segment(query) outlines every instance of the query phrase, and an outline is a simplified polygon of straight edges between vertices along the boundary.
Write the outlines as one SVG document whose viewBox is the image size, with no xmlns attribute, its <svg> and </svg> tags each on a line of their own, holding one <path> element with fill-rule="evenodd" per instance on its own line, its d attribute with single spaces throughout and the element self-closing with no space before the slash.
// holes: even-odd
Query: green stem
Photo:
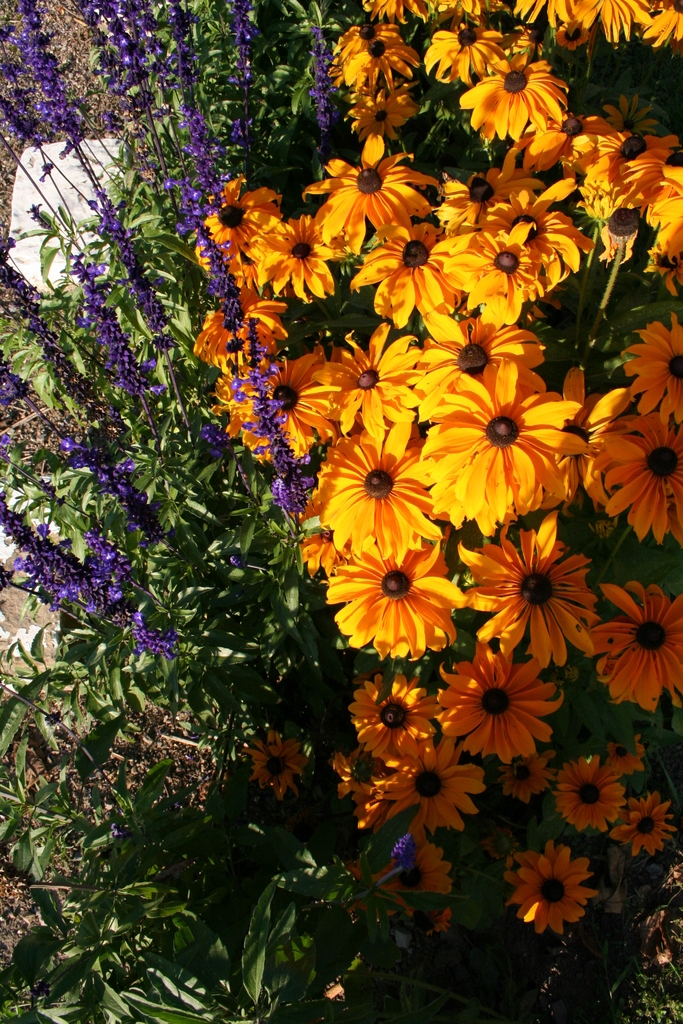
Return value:
<svg viewBox="0 0 683 1024">
<path fill-rule="evenodd" d="M 618 247 L 613 261 L 611 271 L 594 321 L 588 336 L 586 346 L 584 350 L 582 362 L 585 369 L 590 349 L 591 349 L 599 328 L 616 281 L 617 274 L 624 256 L 626 245 L 626 240 L 622 240 L 618 243 Z"/>
<path fill-rule="evenodd" d="M 600 230 L 600 225 L 596 225 L 593 234 L 593 248 L 589 254 L 585 265 L 581 283 L 579 298 L 579 303 L 577 313 L 575 343 L 577 350 L 579 346 L 579 338 L 581 321 L 586 302 L 586 295 L 590 272 L 597 246 L 597 241 Z"/>
<path fill-rule="evenodd" d="M 627 524 L 603 568 L 596 582 L 595 586 L 598 586 L 602 581 L 608 569 L 612 563 L 615 557 L 631 530 L 631 526 Z"/>
</svg>

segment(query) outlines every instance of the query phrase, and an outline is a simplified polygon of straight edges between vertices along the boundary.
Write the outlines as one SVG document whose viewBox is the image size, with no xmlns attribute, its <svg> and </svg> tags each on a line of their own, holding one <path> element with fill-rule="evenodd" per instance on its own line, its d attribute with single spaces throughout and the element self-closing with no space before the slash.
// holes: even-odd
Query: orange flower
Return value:
<svg viewBox="0 0 683 1024">
<path fill-rule="evenodd" d="M 627 40 L 630 39 L 631 30 L 634 25 L 648 27 L 651 23 L 649 12 L 649 6 L 645 0 L 579 0 L 573 12 L 574 19 L 586 29 L 590 29 L 598 17 L 605 36 L 610 43 L 617 44 L 622 31 Z"/>
<path fill-rule="evenodd" d="M 419 845 L 416 852 L 415 865 L 412 869 L 404 871 L 395 876 L 386 884 L 385 888 L 394 891 L 422 891 L 444 893 L 449 893 L 452 889 L 452 881 L 449 874 L 452 867 L 450 862 L 443 860 L 443 850 L 432 843 L 425 842 Z"/>
<path fill-rule="evenodd" d="M 657 273 L 664 278 L 667 289 L 675 298 L 678 294 L 678 288 L 683 286 L 683 251 L 678 250 L 674 251 L 658 242 L 649 252 L 650 264 L 645 268 L 645 272 Z"/>
<path fill-rule="evenodd" d="M 609 686 L 611 699 L 617 703 L 629 700 L 636 702 L 649 713 L 655 710 L 664 686 L 674 695 L 677 689 L 683 693 L 683 595 L 678 596 L 673 602 L 653 583 L 645 589 L 637 580 L 626 584 L 625 589 L 612 584 L 601 584 L 603 595 L 625 614 L 596 627 L 593 636 L 596 653 L 605 655 L 597 662 L 598 677 Z M 630 594 L 635 595 L 640 603 L 636 602 Z"/>
<path fill-rule="evenodd" d="M 540 934 L 549 926 L 557 933 L 562 934 L 564 922 L 575 922 L 584 916 L 587 900 L 599 893 L 580 884 L 591 876 L 588 858 L 582 857 L 572 860 L 570 848 L 561 844 L 556 847 L 551 839 L 547 841 L 543 855 L 532 851 L 514 854 L 520 866 L 516 872 L 510 871 L 505 873 L 505 880 L 515 886 L 515 891 L 505 905 L 521 904 L 517 916 L 527 922 L 534 921 L 535 931 Z"/>
<path fill-rule="evenodd" d="M 414 410 L 418 402 L 410 387 L 414 376 L 413 370 L 420 351 L 411 344 L 417 340 L 412 334 L 401 337 L 386 346 L 390 325 L 385 323 L 380 325 L 371 336 L 366 353 L 354 342 L 351 334 L 346 336 L 346 342 L 352 350 L 340 349 L 340 361 L 333 361 L 320 366 L 314 373 L 314 379 L 329 391 L 335 406 L 328 415 L 340 420 L 341 431 L 346 435 L 359 424 L 377 441 L 382 442 L 388 423 L 412 423 L 415 417 Z"/>
<path fill-rule="evenodd" d="M 583 454 L 586 449 L 583 439 L 562 431 L 561 427 L 578 411 L 578 403 L 561 401 L 558 394 L 528 395 L 519 383 L 519 372 L 515 363 L 503 360 L 499 367 L 486 366 L 481 379 L 465 375 L 460 378 L 458 394 L 442 396 L 438 411 L 431 414 L 443 421 L 429 429 L 422 457 L 428 459 L 435 484 L 432 490 L 435 516 L 446 512 L 457 529 L 465 518 L 476 519 L 483 533 L 489 537 L 512 510 L 521 515 L 540 507 L 546 492 L 556 495 L 561 485 L 555 460 L 556 453 Z"/>
<path fill-rule="evenodd" d="M 518 151 L 514 147 L 506 154 L 502 169 L 494 167 L 490 169 L 483 175 L 478 174 L 470 176 L 466 184 L 446 176 L 445 182 L 442 189 L 444 200 L 435 212 L 448 235 L 457 234 L 461 224 L 476 225 L 484 213 L 495 204 L 506 200 L 521 190 L 536 191 L 543 189 L 544 185 L 542 181 L 527 176 L 524 170 L 516 168 L 515 161 Z"/>
<path fill-rule="evenodd" d="M 384 242 L 365 256 L 363 266 L 349 284 L 352 292 L 366 285 L 380 282 L 375 294 L 374 307 L 379 315 L 392 319 L 396 327 L 404 327 L 415 307 L 423 314 L 435 310 L 446 313 L 453 310 L 456 303 L 456 288 L 449 273 L 454 247 L 467 245 L 467 239 L 446 240 L 430 223 L 410 225 L 385 226 L 377 235 Z"/>
<path fill-rule="evenodd" d="M 654 47 L 658 48 L 668 43 L 676 53 L 680 54 L 683 47 L 683 14 L 680 9 L 680 0 L 662 0 L 661 6 L 658 2 L 651 25 L 644 32 L 643 39 Z"/>
<path fill-rule="evenodd" d="M 558 709 L 563 699 L 550 704 L 550 698 L 557 694 L 554 683 L 543 683 L 538 677 L 539 665 L 536 660 L 514 666 L 500 653 L 494 653 L 487 644 L 478 643 L 474 661 L 455 664 L 456 674 L 448 674 L 441 665 L 441 674 L 449 689 L 439 691 L 439 703 L 444 710 L 436 716 L 445 736 L 464 737 L 463 750 L 484 756 L 494 754 L 507 763 L 517 756 L 526 756 L 535 752 L 534 738 L 547 743 L 552 733 L 552 727 L 538 720 Z"/>
<path fill-rule="evenodd" d="M 609 133 L 611 129 L 605 120 L 598 116 L 591 116 L 567 114 L 565 118 L 556 122 L 551 120 L 543 130 L 531 126 L 520 141 L 520 146 L 524 146 L 524 168 L 539 171 L 549 170 L 559 162 L 570 168 L 585 171 L 586 162 L 595 152 L 598 136 Z"/>
<path fill-rule="evenodd" d="M 375 790 L 376 779 L 382 772 L 382 763 L 360 745 L 347 756 L 340 751 L 336 751 L 329 763 L 342 780 L 338 785 L 338 796 L 340 800 L 350 793 L 361 798 L 371 796 Z"/>
<path fill-rule="evenodd" d="M 483 28 L 473 28 L 464 25 L 458 32 L 438 31 L 434 34 L 424 59 L 427 73 L 438 63 L 435 77 L 442 82 L 451 82 L 458 78 L 472 87 L 472 72 L 481 79 L 485 77 L 489 66 L 505 59 L 505 54 L 499 45 L 503 38 L 502 33 Z"/>
<path fill-rule="evenodd" d="M 508 134 L 515 140 L 520 139 L 529 121 L 541 132 L 546 128 L 548 118 L 558 121 L 562 121 L 562 110 L 566 105 L 565 93 L 568 89 L 566 83 L 552 75 L 550 66 L 547 61 L 537 61 L 527 65 L 526 56 L 520 54 L 508 60 L 502 60 L 492 65 L 491 74 L 461 96 L 460 101 L 461 108 L 472 110 L 471 121 L 472 127 L 480 130 L 484 138 L 491 139 L 496 133 L 503 141 Z"/>
<path fill-rule="evenodd" d="M 674 500 L 676 520 L 683 525 L 683 438 L 679 438 L 677 430 L 664 425 L 658 414 L 651 414 L 637 419 L 628 432 L 607 435 L 604 439 L 605 450 L 594 465 L 596 469 L 608 469 L 605 479 L 605 486 L 610 493 L 619 487 L 606 504 L 607 515 L 616 516 L 629 507 L 628 521 L 633 527 L 639 540 L 643 539 L 651 528 L 657 543 L 661 543 L 670 526 L 668 517 L 669 501 Z"/>
<path fill-rule="evenodd" d="M 544 286 L 540 278 L 541 264 L 537 255 L 531 252 L 526 243 L 530 225 L 520 222 L 513 227 L 509 233 L 494 235 L 487 229 L 457 239 L 461 244 L 453 253 L 448 265 L 450 277 L 456 287 L 468 294 L 467 307 L 471 310 L 486 303 L 488 316 L 499 320 L 505 324 L 514 324 L 520 319 L 524 301 L 533 301 L 543 294 Z"/>
<path fill-rule="evenodd" d="M 383 678 L 381 673 L 377 673 L 373 680 L 366 680 L 361 688 L 354 691 L 354 700 L 349 707 L 360 743 L 377 757 L 409 755 L 417 758 L 419 742 L 434 736 L 435 729 L 428 719 L 434 718 L 437 708 L 436 697 L 428 697 L 426 690 L 418 685 L 420 680 L 416 677 L 408 681 L 404 675 L 397 674 L 387 697 L 378 704 L 377 699 L 383 688 Z"/>
<path fill-rule="evenodd" d="M 352 558 L 348 565 L 340 566 L 335 577 L 330 580 L 327 596 L 328 604 L 349 603 L 335 615 L 335 619 L 342 633 L 348 636 L 351 647 L 363 647 L 371 641 L 381 656 L 420 658 L 427 648 L 440 651 L 448 642 L 453 642 L 456 635 L 450 612 L 460 601 L 460 592 L 447 578 L 447 567 L 438 546 L 409 551 L 405 559 L 399 563 L 395 558 L 382 559 L 372 542 L 366 542 L 361 559 Z"/>
<path fill-rule="evenodd" d="M 253 769 L 249 780 L 258 781 L 260 788 L 272 787 L 278 800 L 282 800 L 287 790 L 291 789 L 298 797 L 298 789 L 293 776 L 301 773 L 310 759 L 300 753 L 300 743 L 293 739 L 284 740 L 276 730 L 269 730 L 266 741 L 256 739 L 254 748 L 246 748 L 245 752 L 251 756 L 253 763 Z"/>
<path fill-rule="evenodd" d="M 406 19 L 405 15 L 408 11 L 424 21 L 428 20 L 429 13 L 426 4 L 421 0 L 365 0 L 363 6 L 373 20 L 385 17 L 388 21 L 405 23 Z"/>
<path fill-rule="evenodd" d="M 217 214 L 213 214 L 205 221 L 205 225 L 216 244 L 222 248 L 229 261 L 230 270 L 242 283 L 245 273 L 245 260 L 258 258 L 253 248 L 262 236 L 276 227 L 281 219 L 279 205 L 281 197 L 272 190 L 264 187 L 251 191 L 242 191 L 246 179 L 241 175 L 225 184 L 223 192 L 223 204 Z"/>
<path fill-rule="evenodd" d="M 328 577 L 332 575 L 337 565 L 344 560 L 344 545 L 338 549 L 332 530 L 323 529 L 319 532 L 310 534 L 302 541 L 302 558 L 307 564 L 307 569 L 310 576 L 315 576 L 321 567 Z M 303 523 L 320 516 L 320 505 L 315 495 L 307 506 L 302 516 Z"/>
<path fill-rule="evenodd" d="M 635 754 L 631 754 L 625 746 L 611 742 L 607 743 L 608 756 L 605 763 L 621 776 L 645 770 L 642 758 L 645 752 L 644 746 L 639 742 L 641 734 L 636 734 L 634 738 Z"/>
<path fill-rule="evenodd" d="M 558 774 L 556 800 L 557 811 L 571 824 L 581 831 L 589 827 L 596 828 L 603 832 L 607 831 L 608 823 L 617 818 L 624 803 L 625 788 L 618 783 L 618 775 L 607 765 L 601 767 L 599 755 L 588 760 L 583 756 L 579 760 L 566 763 Z"/>
<path fill-rule="evenodd" d="M 636 380 L 631 386 L 631 393 L 635 395 L 642 393 L 637 410 L 642 414 L 648 414 L 661 402 L 659 412 L 662 423 L 667 423 L 672 414 L 677 424 L 683 419 L 683 328 L 679 324 L 676 314 L 671 312 L 671 331 L 660 322 L 649 323 L 645 329 L 636 331 L 644 342 L 625 349 L 624 354 L 636 357 L 623 366 L 627 376 L 635 376 Z"/>
<path fill-rule="evenodd" d="M 256 332 L 259 341 L 268 353 L 274 353 L 277 341 L 283 340 L 288 336 L 280 318 L 287 308 L 286 303 L 280 301 L 261 299 L 256 292 L 244 285 L 240 290 L 240 301 L 245 315 L 244 325 L 236 337 L 244 344 L 242 350 L 234 353 L 234 336 L 224 327 L 224 315 L 220 310 L 207 314 L 203 327 L 195 342 L 194 355 L 208 363 L 219 367 L 226 374 L 231 367 L 243 366 L 245 357 L 244 346 L 248 341 L 250 320 L 257 320 Z"/>
<path fill-rule="evenodd" d="M 412 78 L 412 67 L 420 66 L 420 58 L 417 52 L 405 44 L 396 25 L 372 24 L 367 23 L 361 26 L 352 26 L 340 39 L 335 48 L 335 63 L 330 72 L 335 75 L 335 84 L 339 85 L 343 82 L 359 91 L 363 88 L 369 92 L 374 91 L 381 75 L 390 93 L 394 88 L 394 73 L 404 78 Z"/>
<path fill-rule="evenodd" d="M 325 168 L 330 176 L 307 187 L 302 195 L 331 193 L 317 214 L 316 221 L 321 227 L 323 239 L 327 242 L 344 232 L 354 253 L 360 253 L 365 239 L 367 218 L 377 230 L 387 224 L 398 224 L 409 230 L 412 216 L 426 217 L 431 211 L 430 203 L 410 185 L 438 185 L 436 179 L 399 164 L 406 159 L 411 159 L 411 155 L 400 153 L 386 158 L 374 165 L 363 154 L 360 167 L 355 167 L 339 159 L 332 159 Z"/>
<path fill-rule="evenodd" d="M 409 548 L 419 547 L 423 538 L 439 542 L 442 535 L 440 529 L 426 517 L 432 512 L 432 503 L 425 486 L 426 466 L 420 462 L 420 441 L 410 443 L 411 423 L 401 423 L 393 426 L 381 443 L 364 432 L 360 437 L 344 438 L 328 450 L 321 477 L 318 496 L 322 524 L 334 530 L 337 544 L 343 548 L 349 541 L 354 555 L 360 556 L 367 537 L 375 538 L 382 557 L 394 557 L 403 561 Z"/>
<path fill-rule="evenodd" d="M 677 827 L 668 823 L 674 815 L 667 814 L 671 801 L 661 802 L 661 795 L 656 791 L 641 798 L 629 798 L 627 811 L 621 815 L 626 820 L 611 830 L 610 837 L 623 845 L 631 842 L 633 855 L 637 856 L 643 848 L 651 857 L 658 850 L 663 850 L 665 841 L 673 837 L 666 833 L 677 833 Z"/>
<path fill-rule="evenodd" d="M 557 512 L 550 512 L 537 531 L 519 530 L 520 554 L 508 539 L 506 526 L 501 532 L 500 546 L 490 545 L 472 552 L 460 545 L 460 557 L 469 567 L 477 585 L 466 592 L 469 607 L 496 613 L 478 631 L 478 640 L 486 641 L 499 636 L 501 651 L 509 659 L 514 649 L 522 640 L 528 623 L 530 631 L 530 642 L 527 652 L 537 659 L 541 667 L 546 667 L 551 661 L 562 666 L 567 660 L 566 638 L 586 654 L 593 655 L 593 645 L 589 629 L 600 622 L 593 609 L 597 599 L 584 582 L 590 560 L 581 555 L 574 555 L 559 562 L 566 549 L 557 538 Z"/>
<path fill-rule="evenodd" d="M 397 138 L 396 128 L 402 127 L 408 119 L 418 113 L 419 105 L 413 100 L 408 87 L 403 86 L 393 92 L 386 94 L 383 88 L 376 95 L 362 94 L 357 96 L 347 116 L 353 118 L 352 129 L 358 133 L 360 140 L 375 136 L 393 139 Z"/>
<path fill-rule="evenodd" d="M 513 855 L 519 845 L 510 829 L 503 827 L 496 827 L 489 836 L 479 842 L 480 844 L 487 853 L 495 860 L 499 860 L 505 858 L 505 865 L 508 869 L 512 867 L 514 862 Z"/>
<path fill-rule="evenodd" d="M 511 796 L 528 804 L 532 795 L 542 792 L 549 787 L 550 783 L 555 779 L 556 771 L 547 767 L 548 762 L 555 757 L 555 750 L 548 750 L 542 753 L 515 758 L 511 764 L 504 764 L 499 767 L 504 795 Z"/>
<path fill-rule="evenodd" d="M 410 825 L 410 832 L 419 837 L 423 836 L 425 827 L 431 834 L 439 827 L 465 829 L 461 813 L 476 814 L 478 810 L 468 794 L 478 794 L 485 790 L 483 769 L 475 765 L 459 765 L 459 750 L 455 750 L 454 741 L 443 736 L 436 747 L 428 740 L 422 745 L 418 756 L 387 760 L 388 765 L 399 770 L 379 783 L 382 799 L 391 802 L 388 818 L 417 804 L 418 810 Z"/>
<path fill-rule="evenodd" d="M 450 316 L 434 312 L 425 314 L 423 318 L 430 335 L 426 341 L 416 369 L 423 374 L 415 385 L 415 393 L 421 398 L 419 421 L 427 421 L 440 404 L 443 395 L 458 392 L 463 375 L 480 379 L 487 364 L 498 368 L 505 359 L 517 365 L 520 386 L 531 392 L 545 390 L 544 381 L 530 369 L 543 362 L 543 348 L 535 334 L 515 326 L 502 326 L 501 322 L 483 316 L 456 321 Z"/>
<path fill-rule="evenodd" d="M 626 409 L 630 402 L 629 389 L 617 388 L 604 395 L 594 394 L 586 398 L 585 389 L 584 371 L 578 367 L 572 367 L 564 378 L 564 399 L 580 403 L 581 407 L 574 417 L 561 429 L 579 437 L 587 443 L 587 451 L 582 454 L 559 455 L 558 464 L 563 480 L 567 504 L 571 504 L 581 484 L 595 503 L 605 505 L 609 499 L 603 487 L 601 474 L 595 470 L 595 460 L 604 448 L 604 438 L 607 433 L 615 431 L 615 418 Z"/>
<path fill-rule="evenodd" d="M 258 268 L 259 285 L 271 282 L 275 292 L 280 293 L 289 283 L 297 297 L 306 302 L 311 301 L 309 293 L 320 298 L 334 293 L 335 284 L 326 261 L 339 259 L 341 255 L 339 247 L 325 244 L 322 239 L 320 225 L 306 214 L 297 219 L 292 218 L 286 224 L 282 223 L 262 241 L 262 256 Z"/>
<path fill-rule="evenodd" d="M 570 50 L 576 50 L 579 46 L 583 46 L 588 42 L 590 35 L 588 31 L 580 25 L 577 25 L 573 20 L 566 25 L 557 30 L 555 38 L 557 45 Z"/>
</svg>

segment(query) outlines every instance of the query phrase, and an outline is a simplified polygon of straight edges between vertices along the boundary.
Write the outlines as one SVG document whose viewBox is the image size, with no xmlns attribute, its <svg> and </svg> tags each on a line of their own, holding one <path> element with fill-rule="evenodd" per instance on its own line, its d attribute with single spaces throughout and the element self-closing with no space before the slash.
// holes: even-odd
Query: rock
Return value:
<svg viewBox="0 0 683 1024">
<path fill-rule="evenodd" d="M 44 291 L 48 288 L 42 276 L 40 253 L 45 237 L 41 233 L 24 238 L 20 236 L 39 230 L 39 226 L 31 217 L 28 211 L 33 205 L 40 205 L 43 211 L 51 213 L 63 205 L 77 225 L 94 214 L 87 202 L 95 197 L 93 185 L 75 153 L 60 158 L 65 143 L 58 142 L 45 145 L 40 150 L 30 146 L 21 155 L 21 167 L 17 168 L 13 192 L 10 234 L 17 243 L 10 256 L 11 262 L 36 288 Z M 116 139 L 106 138 L 102 140 L 83 140 L 82 147 L 99 181 L 106 180 L 107 168 L 119 155 L 120 143 Z M 65 259 L 59 251 L 51 263 L 47 277 L 54 286 L 64 277 Z M 44 182 L 40 182 L 46 160 L 54 165 L 54 169 Z M 85 233 L 83 239 L 90 242 L 95 236 Z M 49 248 L 54 248 L 54 242 L 48 242 Z"/>
</svg>

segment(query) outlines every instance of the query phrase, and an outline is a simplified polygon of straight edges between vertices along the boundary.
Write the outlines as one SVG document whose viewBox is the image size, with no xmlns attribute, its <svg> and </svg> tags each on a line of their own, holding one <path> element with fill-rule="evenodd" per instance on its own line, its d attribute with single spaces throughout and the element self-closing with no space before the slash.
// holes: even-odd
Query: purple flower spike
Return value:
<svg viewBox="0 0 683 1024">
<path fill-rule="evenodd" d="M 417 848 L 415 840 L 412 834 L 408 833 L 399 839 L 392 851 L 392 859 L 405 871 L 409 871 L 415 868 Z"/>
</svg>

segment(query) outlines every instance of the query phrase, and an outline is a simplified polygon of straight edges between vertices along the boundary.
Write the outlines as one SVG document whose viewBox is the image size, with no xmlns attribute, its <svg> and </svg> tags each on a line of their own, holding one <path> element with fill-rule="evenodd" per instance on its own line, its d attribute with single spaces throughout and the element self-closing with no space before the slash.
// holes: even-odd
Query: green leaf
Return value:
<svg viewBox="0 0 683 1024">
<path fill-rule="evenodd" d="M 444 992 L 443 994 L 425 1006 L 396 1016 L 391 1016 L 391 1024 L 426 1024 L 441 1009 L 451 996 L 451 992 Z"/>
<path fill-rule="evenodd" d="M 328 867 L 295 869 L 279 876 L 278 885 L 286 890 L 296 892 L 309 897 L 324 899 L 334 899 L 350 888 L 353 882 L 353 878 L 348 870 L 338 867 Z"/>
<path fill-rule="evenodd" d="M 109 752 L 118 733 L 125 723 L 125 716 L 122 714 L 109 721 L 100 724 L 83 739 L 83 743 L 99 767 L 108 759 Z M 81 779 L 85 780 L 95 767 L 80 747 L 76 752 L 74 760 Z"/>
<path fill-rule="evenodd" d="M 667 328 L 671 326 L 671 313 L 675 313 L 679 320 L 683 320 L 683 302 L 668 299 L 663 301 L 651 303 L 644 306 L 637 307 L 624 314 L 609 318 L 609 325 L 612 330 L 618 333 L 626 333 L 645 328 L 650 323 L 661 320 Z"/>
<path fill-rule="evenodd" d="M 43 927 L 37 927 L 21 938 L 15 947 L 13 953 L 13 961 L 28 985 L 33 985 L 38 978 L 41 968 L 46 962 L 61 946 L 61 940 L 55 939 L 50 929 Z"/>
<path fill-rule="evenodd" d="M 253 1003 L 257 1005 L 261 992 L 265 963 L 265 954 L 270 924 L 271 903 L 276 887 L 276 882 L 272 881 L 263 892 L 253 911 L 248 932 L 245 940 L 242 961 L 242 977 L 244 986 Z"/>
<path fill-rule="evenodd" d="M 165 248 L 182 256 L 190 262 L 200 266 L 199 260 L 194 250 L 178 237 L 169 233 L 161 233 L 150 236 Z"/>
</svg>

